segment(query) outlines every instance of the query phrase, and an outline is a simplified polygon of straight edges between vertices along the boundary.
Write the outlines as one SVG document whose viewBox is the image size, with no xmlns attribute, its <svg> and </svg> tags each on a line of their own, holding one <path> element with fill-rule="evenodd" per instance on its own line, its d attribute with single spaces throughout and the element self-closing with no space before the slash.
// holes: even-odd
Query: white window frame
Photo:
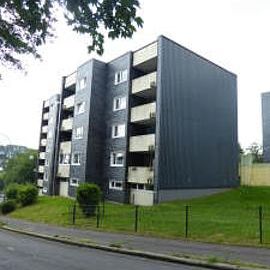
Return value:
<svg viewBox="0 0 270 270">
<path fill-rule="evenodd" d="M 48 193 L 48 188 L 44 187 L 43 186 L 42 193 Z"/>
<path fill-rule="evenodd" d="M 84 131 L 84 127 L 82 126 L 78 127 L 77 126 L 74 130 L 74 139 L 82 139 L 83 137 Z M 77 132 L 80 128 L 81 130 L 81 134 L 79 134 L 81 136 L 78 136 L 78 133 Z"/>
<path fill-rule="evenodd" d="M 48 172 L 45 170 L 44 172 L 43 181 L 47 182 L 48 180 Z"/>
<path fill-rule="evenodd" d="M 72 165 L 78 166 L 81 165 L 81 153 L 79 152 L 74 152 L 72 155 Z M 79 158 L 78 159 L 79 162 L 78 163 L 74 163 L 74 156 L 77 155 L 78 155 Z"/>
<path fill-rule="evenodd" d="M 122 138 L 126 136 L 126 125 L 124 124 L 115 124 L 113 125 L 112 126 L 112 138 Z M 115 134 L 116 130 L 117 128 L 117 133 L 119 134 Z"/>
<path fill-rule="evenodd" d="M 49 159 L 47 158 L 45 158 L 45 166 L 48 166 L 49 164 Z"/>
<path fill-rule="evenodd" d="M 79 179 L 77 178 L 71 178 L 70 180 L 70 184 L 69 182 L 70 186 L 78 187 L 79 185 Z M 73 181 L 74 179 L 76 182 L 77 183 L 72 183 Z"/>
<path fill-rule="evenodd" d="M 59 164 L 62 165 L 70 165 L 70 160 L 71 158 L 69 153 L 60 153 L 59 156 Z M 67 163 L 63 162 L 65 163 L 61 163 L 61 155 L 63 155 L 64 159 L 63 157 L 64 162 L 66 159 Z"/>
<path fill-rule="evenodd" d="M 109 189 L 114 190 L 123 190 L 123 183 L 124 185 L 123 181 L 115 180 L 113 179 L 109 181 Z M 116 184 L 119 184 L 120 182 L 121 186 L 122 187 L 117 187 Z"/>
<path fill-rule="evenodd" d="M 87 82 L 87 78 L 85 77 L 84 77 L 80 79 L 78 83 L 78 89 L 79 91 L 85 89 L 86 87 Z"/>
<path fill-rule="evenodd" d="M 120 151 L 112 151 L 110 155 L 110 166 L 113 167 L 124 167 L 124 156 L 124 152 Z M 113 162 L 117 160 L 117 156 L 122 156 L 123 162 L 123 163 L 119 164 Z M 115 159 L 114 157 L 115 154 Z"/>
<path fill-rule="evenodd" d="M 115 72 L 114 84 L 117 85 L 122 83 L 126 81 L 127 81 L 128 73 L 127 69 L 123 70 Z"/>
<path fill-rule="evenodd" d="M 113 111 L 117 111 L 121 110 L 126 109 L 127 101 L 126 96 L 116 96 L 118 97 L 114 97 L 113 102 Z M 117 108 L 117 101 L 119 101 L 119 108 Z"/>
<path fill-rule="evenodd" d="M 75 110 L 75 114 L 76 116 L 81 114 L 85 112 L 85 101 L 81 101 L 83 102 L 78 102 L 76 105 Z M 83 107 L 82 111 L 79 111 L 78 107 L 79 109 L 79 105 L 82 106 L 83 106 Z"/>
</svg>

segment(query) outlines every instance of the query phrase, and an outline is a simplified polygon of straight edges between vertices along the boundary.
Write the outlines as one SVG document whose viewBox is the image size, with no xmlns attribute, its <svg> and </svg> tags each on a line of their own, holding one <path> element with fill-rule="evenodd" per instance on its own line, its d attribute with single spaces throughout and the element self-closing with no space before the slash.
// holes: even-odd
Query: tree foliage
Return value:
<svg viewBox="0 0 270 270">
<path fill-rule="evenodd" d="M 138 0 L 0 0 L 0 60 L 2 63 L 14 65 L 19 68 L 22 67 L 17 55 L 26 54 L 33 54 L 37 59 L 41 57 L 38 52 L 37 47 L 45 43 L 47 39 L 54 36 L 53 26 L 57 20 L 56 10 L 59 9 L 63 12 L 68 25 L 76 32 L 89 35 L 90 41 L 88 48 L 89 53 L 95 51 L 101 55 L 104 51 L 103 47 L 104 41 L 104 32 L 106 32 L 108 37 L 112 39 L 119 38 L 130 38 L 138 27 L 142 27 L 143 23 L 142 19 L 137 15 L 137 11 L 140 5 Z"/>
<path fill-rule="evenodd" d="M 29 150 L 24 153 L 20 154 L 9 160 L 8 161 L 4 169 L 4 176 L 3 176 L 5 183 L 6 186 L 11 183 L 16 183 L 20 184 L 29 183 L 35 183 L 35 175 L 36 161 L 37 155 L 36 151 L 32 150 Z"/>
<path fill-rule="evenodd" d="M 253 162 L 255 163 L 259 163 L 263 162 L 263 149 L 261 145 L 255 142 L 251 144 L 247 149 L 248 153 L 252 154 L 253 158 Z"/>
</svg>

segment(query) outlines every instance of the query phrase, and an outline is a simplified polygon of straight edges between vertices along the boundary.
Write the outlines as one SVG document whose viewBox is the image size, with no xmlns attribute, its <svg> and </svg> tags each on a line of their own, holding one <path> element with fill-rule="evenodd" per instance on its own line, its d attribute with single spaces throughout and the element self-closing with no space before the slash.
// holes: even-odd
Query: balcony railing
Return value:
<svg viewBox="0 0 270 270">
<path fill-rule="evenodd" d="M 38 179 L 37 182 L 37 186 L 39 187 L 43 187 L 43 179 Z"/>
<path fill-rule="evenodd" d="M 45 159 L 46 157 L 46 156 L 45 152 L 40 152 L 39 155 L 39 159 Z"/>
<path fill-rule="evenodd" d="M 43 120 L 48 120 L 49 118 L 49 113 L 44 113 L 43 116 Z"/>
<path fill-rule="evenodd" d="M 41 146 L 46 146 L 47 144 L 47 139 L 41 139 Z"/>
<path fill-rule="evenodd" d="M 155 89 L 156 85 L 157 74 L 156 72 L 152 72 L 152 73 L 142 76 L 133 80 L 132 83 L 132 94 L 135 94 L 144 91 L 148 90 Z"/>
<path fill-rule="evenodd" d="M 77 73 L 75 72 L 70 75 L 66 77 L 65 82 L 65 88 L 66 88 L 74 84 L 76 84 L 76 79 Z"/>
<path fill-rule="evenodd" d="M 71 142 L 62 142 L 60 145 L 60 152 L 64 154 L 70 154 L 71 152 Z"/>
<path fill-rule="evenodd" d="M 72 130 L 73 118 L 68 118 L 70 119 L 64 119 L 62 122 L 61 126 L 61 130 L 64 131 Z"/>
<path fill-rule="evenodd" d="M 68 178 L 70 175 L 70 165 L 63 164 L 59 164 L 58 167 L 58 169 L 57 176 L 65 178 Z"/>
<path fill-rule="evenodd" d="M 135 167 L 129 167 L 128 170 L 128 182 L 132 183 L 149 184 L 153 184 L 154 173 L 152 167 L 137 167 L 133 166 Z"/>
<path fill-rule="evenodd" d="M 38 168 L 38 172 L 43 173 L 44 173 L 44 166 L 41 166 L 41 164 Z"/>
<path fill-rule="evenodd" d="M 143 190 L 131 189 L 130 192 L 130 203 L 132 204 L 144 206 L 152 206 L 154 202 L 154 192 L 150 190 Z"/>
<path fill-rule="evenodd" d="M 155 118 L 156 114 L 156 104 L 154 101 L 153 103 L 149 103 L 147 104 L 134 107 L 131 110 L 131 122 L 142 122 L 150 120 Z"/>
<path fill-rule="evenodd" d="M 75 97 L 75 95 L 71 95 L 73 96 L 70 96 L 64 99 L 63 106 L 64 109 L 70 109 L 74 107 Z"/>
<path fill-rule="evenodd" d="M 155 42 L 135 52 L 134 51 L 133 58 L 133 66 L 136 66 L 153 58 L 157 57 L 157 42 Z"/>
<path fill-rule="evenodd" d="M 48 131 L 48 126 L 46 125 L 47 126 L 43 126 L 42 129 L 42 133 L 47 133 Z"/>
<path fill-rule="evenodd" d="M 155 134 L 148 134 L 150 135 L 146 135 L 134 136 L 130 137 L 130 144 L 129 148 L 130 152 L 147 152 L 153 150 L 154 150 L 155 144 Z"/>
</svg>

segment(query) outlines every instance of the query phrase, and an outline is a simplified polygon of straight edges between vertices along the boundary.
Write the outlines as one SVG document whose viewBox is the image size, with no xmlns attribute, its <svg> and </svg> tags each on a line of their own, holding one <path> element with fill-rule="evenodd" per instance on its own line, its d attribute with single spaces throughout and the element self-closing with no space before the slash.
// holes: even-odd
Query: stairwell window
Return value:
<svg viewBox="0 0 270 270">
<path fill-rule="evenodd" d="M 109 183 L 109 189 L 116 190 L 123 190 L 123 183 L 122 181 L 110 180 Z"/>
<path fill-rule="evenodd" d="M 126 97 L 124 96 L 120 97 L 115 97 L 113 100 L 113 111 L 116 111 L 126 109 Z"/>
<path fill-rule="evenodd" d="M 124 153 L 122 152 L 111 152 L 110 162 L 110 166 L 113 167 L 123 167 L 124 165 Z"/>
<path fill-rule="evenodd" d="M 79 80 L 79 86 L 78 90 L 83 90 L 86 86 L 86 77 L 85 77 Z"/>
<path fill-rule="evenodd" d="M 80 165 L 80 153 L 73 153 L 72 158 L 72 165 Z"/>
<path fill-rule="evenodd" d="M 115 80 L 114 84 L 117 85 L 126 81 L 127 81 L 127 70 L 121 70 L 123 71 L 119 71 L 115 73 Z"/>
<path fill-rule="evenodd" d="M 71 178 L 70 182 L 70 186 L 73 186 L 78 187 L 79 185 L 79 179 L 75 178 Z"/>
<path fill-rule="evenodd" d="M 79 127 L 75 129 L 74 134 L 74 138 L 77 139 L 82 139 L 83 137 L 83 126 L 81 127 Z"/>
<path fill-rule="evenodd" d="M 112 128 L 112 138 L 118 138 L 125 137 L 125 124 L 119 124 L 117 125 L 113 125 Z"/>
<path fill-rule="evenodd" d="M 85 102 L 80 102 L 76 104 L 75 110 L 75 114 L 78 115 L 84 113 L 85 109 Z"/>
</svg>

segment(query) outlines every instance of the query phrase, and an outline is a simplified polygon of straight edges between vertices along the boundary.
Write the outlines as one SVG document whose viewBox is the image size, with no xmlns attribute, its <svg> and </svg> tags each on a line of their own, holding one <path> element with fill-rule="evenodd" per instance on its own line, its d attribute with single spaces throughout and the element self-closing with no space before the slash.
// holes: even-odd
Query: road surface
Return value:
<svg viewBox="0 0 270 270">
<path fill-rule="evenodd" d="M 164 262 L 146 259 L 138 257 L 107 252 L 91 249 L 76 247 L 54 242 L 47 241 L 40 239 L 0 230 L 0 270 L 11 270 L 15 269 L 26 270 L 32 269 L 39 270 L 59 270 L 85 270 L 110 270 L 114 269 L 121 270 L 152 270 L 150 269 L 159 270 L 201 270 L 202 268 L 188 266 Z"/>
</svg>

